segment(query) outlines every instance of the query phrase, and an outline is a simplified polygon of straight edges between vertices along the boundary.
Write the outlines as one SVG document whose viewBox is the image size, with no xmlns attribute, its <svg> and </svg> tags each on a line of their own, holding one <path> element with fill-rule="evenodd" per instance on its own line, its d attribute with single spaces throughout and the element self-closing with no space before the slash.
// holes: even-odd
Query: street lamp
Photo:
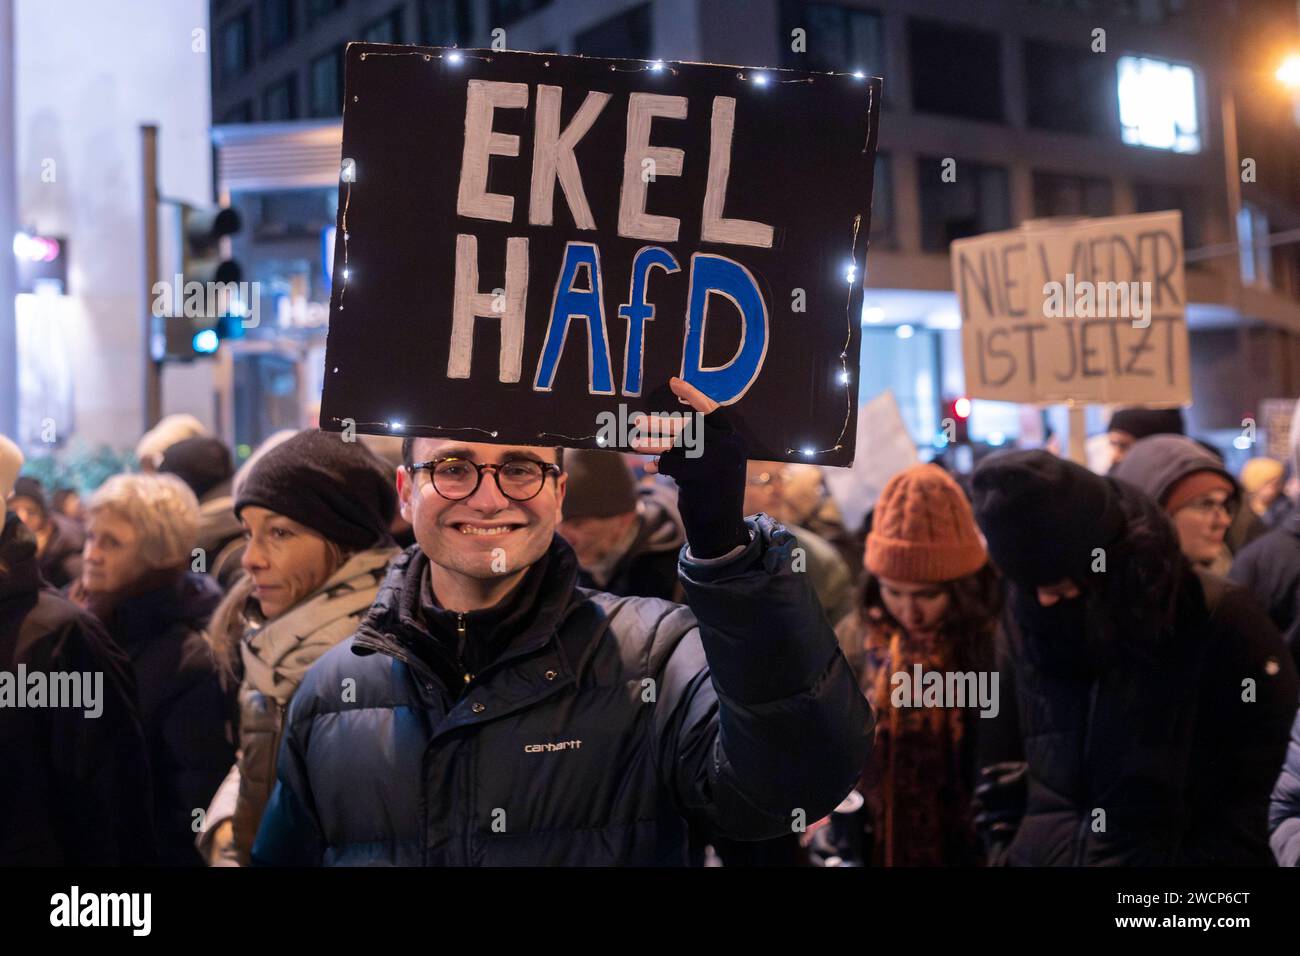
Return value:
<svg viewBox="0 0 1300 956">
<path fill-rule="evenodd" d="M 1224 140 L 1229 210 L 1230 236 L 1240 250 L 1243 241 L 1240 228 L 1241 198 L 1241 174 L 1236 111 L 1236 101 L 1233 81 L 1229 75 L 1224 82 L 1221 99 L 1221 112 Z M 1300 54 L 1292 54 L 1285 58 L 1275 73 L 1276 80 L 1295 94 L 1296 121 L 1300 125 Z M 1236 286 L 1240 287 L 1241 279 L 1240 264 L 1234 271 L 1237 278 Z"/>
</svg>

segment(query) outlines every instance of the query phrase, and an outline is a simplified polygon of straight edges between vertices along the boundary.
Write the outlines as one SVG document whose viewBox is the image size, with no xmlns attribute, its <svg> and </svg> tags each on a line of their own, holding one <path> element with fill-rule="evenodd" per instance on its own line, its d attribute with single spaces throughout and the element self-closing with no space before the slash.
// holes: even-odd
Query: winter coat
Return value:
<svg viewBox="0 0 1300 956">
<path fill-rule="evenodd" d="M 39 556 L 39 564 L 42 575 L 49 584 L 56 588 L 63 588 L 80 577 L 82 566 L 82 553 L 85 537 L 82 527 L 73 519 L 57 514 L 50 514 L 49 519 L 53 526 L 50 536 Z"/>
<path fill-rule="evenodd" d="M 1300 712 L 1293 725 L 1282 771 L 1276 782 L 1271 799 L 1269 816 L 1270 846 L 1278 863 L 1283 866 L 1293 867 L 1300 866 Z"/>
<path fill-rule="evenodd" d="M 252 579 L 240 579 L 214 615 L 210 641 L 236 640 L 244 674 L 238 692 L 239 718 L 239 754 L 236 773 L 222 785 L 236 787 L 237 796 L 226 811 L 211 806 L 205 818 L 204 836 L 226 819 L 232 820 L 235 862 L 246 867 L 261 817 L 275 781 L 275 766 L 284 714 L 310 666 L 329 649 L 352 635 L 370 607 L 392 557 L 398 553 L 395 547 L 383 547 L 354 554 L 321 587 L 278 617 L 259 625 L 255 614 L 243 612 L 252 597 Z M 200 853 L 204 853 L 209 841 L 199 840 Z"/>
<path fill-rule="evenodd" d="M 1295 660 L 1300 668 L 1300 512 L 1291 512 L 1281 525 L 1245 547 L 1234 560 L 1230 575 L 1231 579 L 1251 592 L 1267 613 L 1272 622 L 1282 634 Z"/>
<path fill-rule="evenodd" d="M 1262 865 L 1271 862 L 1267 839 L 1268 798 L 1281 763 L 1297 701 L 1297 672 L 1277 633 L 1248 593 L 1221 578 L 1192 570 L 1178 553 L 1174 528 L 1136 488 L 1116 482 L 1126 517 L 1127 534 L 1145 539 L 1140 573 L 1127 579 L 1121 565 L 1122 543 L 1110 553 L 1106 584 L 1134 589 L 1168 616 L 1163 627 L 1133 627 L 1103 652 L 1063 645 L 1060 633 L 1032 633 L 1010 609 L 997 647 L 1003 705 L 991 741 L 1010 741 L 1000 753 L 981 746 L 981 764 L 1020 760 L 1027 761 L 1027 790 L 1005 861 L 1017 865 Z M 1118 591 L 1108 592 L 1104 612 L 1121 623 L 1138 620 L 1151 607 L 1114 607 Z M 1012 602 L 1035 598 L 1014 593 Z"/>
<path fill-rule="evenodd" d="M 89 673 L 101 680 L 93 707 L 20 708 L 7 701 L 0 709 L 0 866 L 108 866 L 150 863 L 155 859 L 149 767 L 145 741 L 136 713 L 133 680 L 125 654 L 111 641 L 98 622 L 43 584 L 38 568 L 35 539 L 15 514 L 8 512 L 0 536 L 0 671 L 18 677 L 20 664 L 29 673 Z M 87 717 L 87 710 L 101 710 L 97 717 Z"/>
<path fill-rule="evenodd" d="M 420 584 L 429 560 L 415 547 L 397 558 L 357 636 L 330 651 L 312 668 L 291 705 L 279 760 L 279 777 L 253 851 L 254 863 L 352 865 L 543 865 L 686 864 L 688 820 L 737 838 L 762 839 L 790 832 L 792 820 L 816 821 L 847 795 L 869 751 L 872 718 L 804 574 L 791 572 L 793 538 L 766 516 L 748 522 L 755 536 L 740 554 L 705 563 L 683 555 L 680 565 L 689 608 L 656 599 L 618 597 L 575 587 L 577 559 L 560 537 L 554 537 L 527 622 L 493 663 L 460 687 L 447 687 L 416 650 L 433 642 L 418 618 Z"/>
<path fill-rule="evenodd" d="M 578 584 L 583 587 L 599 589 L 620 596 L 655 597 L 677 601 L 683 594 L 677 576 L 678 554 L 685 542 L 684 530 L 671 493 L 660 487 L 643 487 L 638 490 L 638 522 L 635 536 L 627 550 L 615 561 L 601 583 L 586 569 L 579 569 Z"/>
<path fill-rule="evenodd" d="M 198 865 L 202 862 L 193 844 L 195 812 L 204 808 L 234 761 L 233 733 L 228 718 L 230 704 L 220 682 L 212 652 L 202 632 L 222 593 L 209 576 L 184 571 L 170 584 L 117 603 L 106 624 L 111 635 L 128 655 L 135 675 L 141 718 L 150 754 L 154 787 L 154 817 L 160 863 L 171 865 Z"/>
</svg>

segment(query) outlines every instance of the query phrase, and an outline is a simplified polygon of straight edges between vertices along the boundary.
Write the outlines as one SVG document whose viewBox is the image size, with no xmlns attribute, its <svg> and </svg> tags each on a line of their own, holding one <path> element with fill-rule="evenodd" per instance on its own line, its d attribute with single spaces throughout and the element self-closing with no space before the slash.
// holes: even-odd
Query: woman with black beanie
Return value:
<svg viewBox="0 0 1300 956">
<path fill-rule="evenodd" d="M 261 816 L 274 784 L 282 721 L 293 695 L 311 664 L 352 632 L 373 601 L 390 559 L 398 552 L 388 533 L 397 504 L 393 476 L 364 446 L 335 434 L 312 430 L 299 433 L 266 452 L 237 487 L 234 506 L 247 542 L 241 562 L 245 573 L 216 610 L 208 635 L 227 681 L 238 680 L 239 758 L 211 803 L 198 842 L 200 850 L 212 865 L 246 865 Z"/>
</svg>

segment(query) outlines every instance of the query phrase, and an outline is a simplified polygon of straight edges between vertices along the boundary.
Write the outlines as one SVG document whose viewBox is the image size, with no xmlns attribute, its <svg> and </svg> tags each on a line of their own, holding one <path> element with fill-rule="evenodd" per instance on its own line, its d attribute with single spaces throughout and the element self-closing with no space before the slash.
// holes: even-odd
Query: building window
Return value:
<svg viewBox="0 0 1300 956">
<path fill-rule="evenodd" d="M 896 239 L 894 229 L 894 191 L 892 179 L 892 164 L 889 154 L 878 152 L 874 164 L 874 174 L 870 236 L 871 245 L 878 248 L 896 249 Z"/>
<path fill-rule="evenodd" d="M 253 119 L 252 101 L 246 99 L 229 108 L 222 116 L 220 123 L 227 124 L 250 123 Z"/>
<path fill-rule="evenodd" d="M 469 0 L 421 0 L 418 7 L 421 42 L 427 45 L 446 46 L 469 46 L 472 28 L 472 20 Z"/>
<path fill-rule="evenodd" d="M 790 69 L 817 71 L 861 71 L 871 75 L 884 75 L 884 60 L 883 19 L 879 14 L 858 8 L 829 3 L 804 2 L 800 0 L 783 0 L 781 7 L 781 45 L 783 52 L 783 66 Z M 796 29 L 804 29 L 806 36 L 806 52 L 795 52 L 792 48 L 791 32 Z"/>
<path fill-rule="evenodd" d="M 295 77 L 291 74 L 265 90 L 262 97 L 262 117 L 265 122 L 284 121 L 296 119 L 298 115 Z"/>
<path fill-rule="evenodd" d="M 617 16 L 604 21 L 576 36 L 574 42 L 574 52 L 581 55 L 645 59 L 651 56 L 652 43 L 651 4 L 646 3 Z"/>
<path fill-rule="evenodd" d="M 271 51 L 289 42 L 294 34 L 293 0 L 261 0 L 261 31 L 263 52 Z"/>
<path fill-rule="evenodd" d="M 1010 224 L 1009 180 L 1006 168 L 959 160 L 955 168 L 956 178 L 952 181 L 945 181 L 943 159 L 922 157 L 918 163 L 923 251 L 947 253 L 949 244 L 956 239 L 1008 228 Z"/>
<path fill-rule="evenodd" d="M 1246 285 L 1269 289 L 1272 284 L 1272 251 L 1268 245 L 1269 227 L 1267 214 L 1253 203 L 1244 203 L 1238 213 L 1238 224 L 1239 258 L 1242 282 Z"/>
<path fill-rule="evenodd" d="M 1024 45 L 1028 125 L 1035 128 L 1091 135 L 1113 135 L 1110 117 L 1110 108 L 1115 92 L 1114 76 L 1105 57 L 1069 47 L 1030 41 Z"/>
<path fill-rule="evenodd" d="M 383 17 L 368 24 L 362 31 L 362 40 L 367 42 L 397 44 L 403 43 L 402 8 L 398 7 Z"/>
<path fill-rule="evenodd" d="M 938 22 L 912 19 L 908 21 L 908 40 L 914 110 L 972 119 L 1000 122 L 1004 118 L 1000 47 L 1001 39 L 996 33 L 949 26 Z"/>
<path fill-rule="evenodd" d="M 227 85 L 235 80 L 247 70 L 251 64 L 250 49 L 251 15 L 246 11 L 224 24 L 220 29 L 218 45 L 219 50 L 220 78 L 221 85 Z"/>
<path fill-rule="evenodd" d="M 1145 57 L 1123 56 L 1118 59 L 1118 94 L 1123 143 L 1131 145 L 1170 150 L 1182 153 L 1196 153 L 1201 151 L 1201 137 L 1199 129 L 1195 76 L 1191 67 Z"/>
<path fill-rule="evenodd" d="M 490 28 L 504 27 L 522 18 L 548 6 L 552 0 L 489 0 L 488 6 L 490 22 Z"/>
<path fill-rule="evenodd" d="M 310 116 L 315 117 L 331 117 L 340 115 L 342 110 L 343 84 L 343 63 L 342 48 L 337 48 L 312 61 L 310 68 Z"/>
<path fill-rule="evenodd" d="M 1039 172 L 1033 173 L 1034 216 L 1039 217 L 1062 216 L 1086 216 L 1099 217 L 1111 215 L 1113 210 L 1112 188 L 1109 179 Z"/>
<path fill-rule="evenodd" d="M 344 5 L 345 0 L 306 0 L 306 18 L 309 27 L 333 13 Z"/>
<path fill-rule="evenodd" d="M 1202 246 L 1203 215 L 1203 196 L 1200 189 L 1167 185 L 1162 183 L 1135 183 L 1133 188 L 1136 213 L 1182 210 L 1184 244 L 1186 250 Z"/>
</svg>

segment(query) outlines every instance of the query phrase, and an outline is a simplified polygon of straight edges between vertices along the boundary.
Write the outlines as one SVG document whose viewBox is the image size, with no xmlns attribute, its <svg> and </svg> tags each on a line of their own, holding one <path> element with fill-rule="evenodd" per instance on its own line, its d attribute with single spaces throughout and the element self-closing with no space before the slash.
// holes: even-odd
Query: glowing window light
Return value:
<svg viewBox="0 0 1300 956">
<path fill-rule="evenodd" d="M 1131 145 L 1170 150 L 1181 153 L 1196 153 L 1201 151 L 1201 137 L 1197 115 L 1196 80 L 1191 67 L 1145 57 L 1125 56 L 1118 59 L 1118 92 L 1123 143 Z"/>
</svg>

